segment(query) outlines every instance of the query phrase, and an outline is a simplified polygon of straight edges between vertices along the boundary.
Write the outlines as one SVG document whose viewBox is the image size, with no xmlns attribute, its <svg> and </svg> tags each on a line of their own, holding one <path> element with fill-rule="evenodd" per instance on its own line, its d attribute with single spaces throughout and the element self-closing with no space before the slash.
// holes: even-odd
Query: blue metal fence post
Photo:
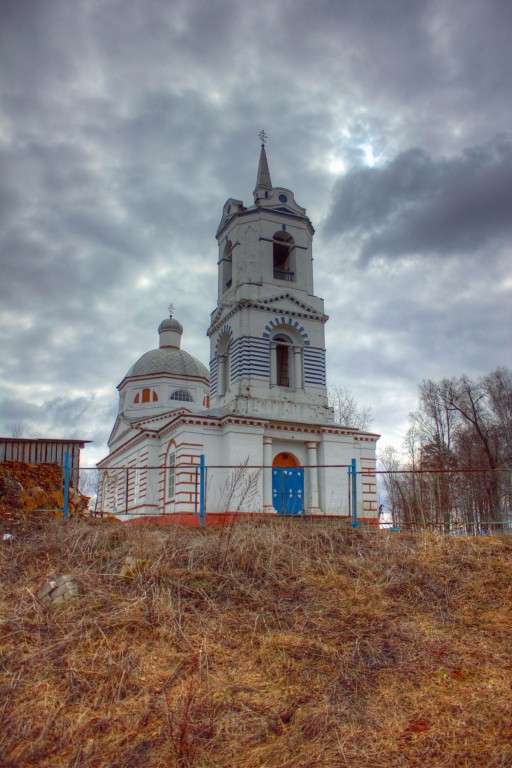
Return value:
<svg viewBox="0 0 512 768">
<path fill-rule="evenodd" d="M 200 525 L 204 527 L 205 519 L 205 456 L 202 454 L 200 457 L 200 490 Z"/>
<path fill-rule="evenodd" d="M 64 496 L 63 515 L 63 519 L 67 519 L 69 512 L 69 494 L 70 472 L 70 454 L 67 450 L 65 454 L 64 469 Z"/>
<path fill-rule="evenodd" d="M 358 526 L 357 513 L 357 479 L 356 460 L 354 457 L 351 462 L 351 471 L 350 471 L 352 482 L 352 492 L 351 496 L 352 502 L 352 527 L 355 528 Z"/>
</svg>

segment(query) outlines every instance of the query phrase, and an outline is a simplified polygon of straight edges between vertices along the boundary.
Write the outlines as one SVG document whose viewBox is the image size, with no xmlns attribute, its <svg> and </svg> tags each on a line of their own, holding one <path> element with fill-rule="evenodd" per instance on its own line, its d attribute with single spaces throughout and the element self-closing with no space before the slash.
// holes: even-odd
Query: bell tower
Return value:
<svg viewBox="0 0 512 768">
<path fill-rule="evenodd" d="M 329 423 L 333 421 L 332 411 L 327 404 L 324 325 L 327 320 L 322 299 L 313 294 L 312 242 L 314 230 L 304 208 L 299 206 L 290 190 L 272 185 L 265 146 L 267 136 L 261 131 L 262 141 L 253 204 L 246 208 L 242 201 L 232 198 L 226 201 L 216 236 L 218 243 L 218 300 L 208 332 L 210 342 L 211 404 L 238 414 L 314 423 Z"/>
</svg>

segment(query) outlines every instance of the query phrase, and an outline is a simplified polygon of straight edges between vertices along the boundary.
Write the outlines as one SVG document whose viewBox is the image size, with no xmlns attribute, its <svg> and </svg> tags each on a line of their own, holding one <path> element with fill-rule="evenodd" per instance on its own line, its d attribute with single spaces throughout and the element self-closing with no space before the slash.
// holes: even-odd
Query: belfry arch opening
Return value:
<svg viewBox="0 0 512 768">
<path fill-rule="evenodd" d="M 293 360 L 291 339 L 282 333 L 275 337 L 276 347 L 276 382 L 278 386 L 284 387 L 288 387 L 292 386 L 292 372 Z"/>
<path fill-rule="evenodd" d="M 302 343 L 294 339 L 286 333 L 278 332 L 272 338 L 270 344 L 270 379 L 271 386 L 284 387 L 295 389 L 301 389 L 303 386 L 303 347 Z"/>
<path fill-rule="evenodd" d="M 295 258 L 294 239 L 287 231 L 277 231 L 273 237 L 273 275 L 275 279 L 291 282 L 295 282 Z"/>
</svg>

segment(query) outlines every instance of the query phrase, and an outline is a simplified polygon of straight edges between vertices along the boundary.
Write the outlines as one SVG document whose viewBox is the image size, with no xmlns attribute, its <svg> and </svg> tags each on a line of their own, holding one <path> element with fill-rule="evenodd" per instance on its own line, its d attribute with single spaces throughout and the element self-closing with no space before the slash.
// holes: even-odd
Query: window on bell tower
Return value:
<svg viewBox="0 0 512 768">
<path fill-rule="evenodd" d="M 222 290 L 223 292 L 227 290 L 231 287 L 232 283 L 232 242 L 228 240 L 225 246 L 221 262 L 222 284 Z"/>
<path fill-rule="evenodd" d="M 276 362 L 277 386 L 290 387 L 290 355 L 291 347 L 289 341 L 286 337 L 278 336 L 276 339 Z"/>
<path fill-rule="evenodd" d="M 287 231 L 277 231 L 273 237 L 273 275 L 275 279 L 291 282 L 295 282 L 295 258 L 294 239 Z"/>
<path fill-rule="evenodd" d="M 302 389 L 304 385 L 303 378 L 303 346 L 302 342 L 292 331 L 290 335 L 281 332 L 274 334 L 270 341 L 270 386 L 285 387 L 293 389 Z"/>
</svg>

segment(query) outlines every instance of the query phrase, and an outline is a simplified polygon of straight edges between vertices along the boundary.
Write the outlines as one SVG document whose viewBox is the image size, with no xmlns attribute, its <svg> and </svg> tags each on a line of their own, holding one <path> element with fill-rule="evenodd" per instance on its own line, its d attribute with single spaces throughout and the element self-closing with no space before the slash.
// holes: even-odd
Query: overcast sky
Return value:
<svg viewBox="0 0 512 768">
<path fill-rule="evenodd" d="M 87 467 L 104 455 L 117 408 L 117 385 L 138 357 L 158 345 L 157 330 L 171 300 L 185 329 L 182 347 L 208 364 L 210 347 L 205 333 L 216 302 L 217 247 L 214 236 L 225 200 L 232 196 L 251 205 L 259 154 L 259 130 L 268 133 L 267 151 L 273 184 L 292 189 L 314 224 L 315 293 L 326 299 L 328 380 L 347 386 L 362 404 L 372 406 L 382 445 L 401 442 L 422 379 L 467 374 L 475 377 L 511 362 L 512 106 L 512 2 L 506 0 L 27 0 L 0 0 L 0 435 L 75 437 L 96 441 L 81 457 Z"/>
</svg>

